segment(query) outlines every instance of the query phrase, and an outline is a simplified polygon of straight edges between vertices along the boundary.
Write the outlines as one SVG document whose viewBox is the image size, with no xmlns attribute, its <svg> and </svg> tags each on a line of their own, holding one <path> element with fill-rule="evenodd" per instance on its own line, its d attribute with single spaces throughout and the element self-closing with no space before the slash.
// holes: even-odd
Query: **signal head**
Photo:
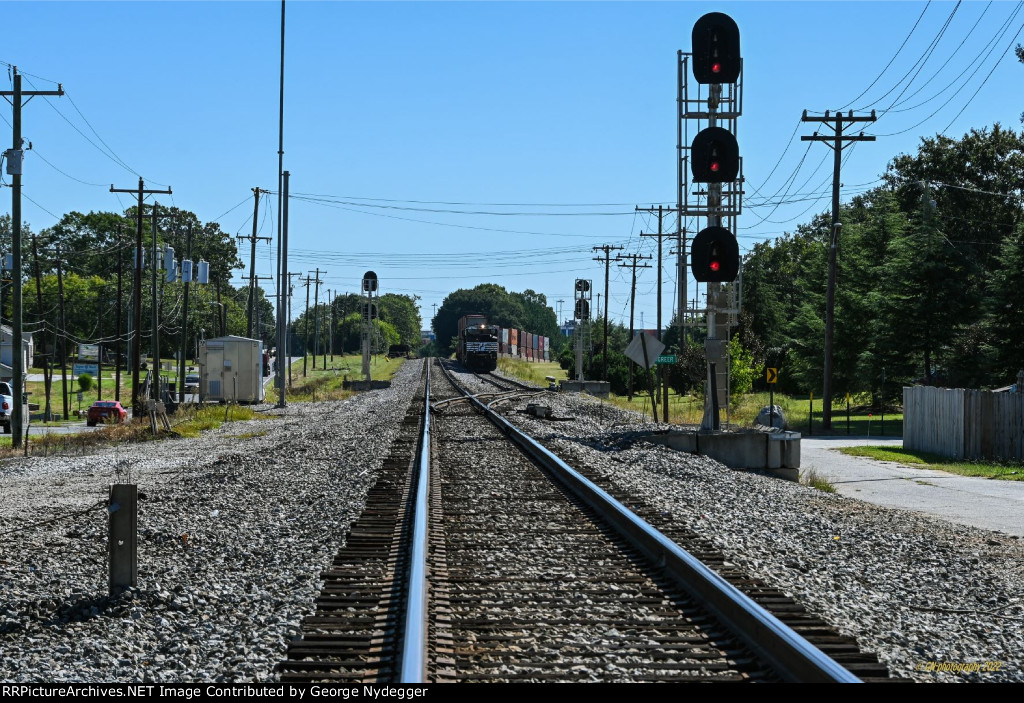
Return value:
<svg viewBox="0 0 1024 703">
<path fill-rule="evenodd" d="M 726 129 L 719 127 L 708 127 L 697 134 L 691 145 L 690 163 L 693 181 L 699 183 L 721 183 L 735 181 L 739 173 L 739 149 L 735 136 Z"/>
<path fill-rule="evenodd" d="M 722 227 L 713 226 L 700 231 L 692 241 L 690 255 L 691 274 L 697 282 L 731 282 L 736 279 L 739 269 L 739 253 L 738 242 L 730 231 Z"/>
<path fill-rule="evenodd" d="M 703 16 L 695 23 L 692 32 L 693 71 L 696 82 L 703 84 L 735 83 L 739 78 L 741 63 L 738 26 L 732 18 L 722 13 L 713 12 Z"/>
</svg>

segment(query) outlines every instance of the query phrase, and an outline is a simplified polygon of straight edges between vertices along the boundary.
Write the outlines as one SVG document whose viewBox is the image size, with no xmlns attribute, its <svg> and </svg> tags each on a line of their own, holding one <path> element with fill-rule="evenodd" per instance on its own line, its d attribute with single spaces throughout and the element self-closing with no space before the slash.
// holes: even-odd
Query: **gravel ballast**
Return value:
<svg viewBox="0 0 1024 703">
<path fill-rule="evenodd" d="M 864 649 L 876 652 L 894 675 L 922 681 L 1024 681 L 1024 543 L 1011 536 L 942 521 L 909 511 L 884 508 L 757 473 L 730 470 L 710 458 L 679 452 L 641 440 L 639 434 L 668 427 L 585 396 L 550 394 L 529 401 L 550 405 L 556 417 L 573 417 L 572 421 L 546 422 L 513 411 L 524 408 L 526 401 L 500 403 L 497 409 L 572 463 L 596 468 L 623 488 L 713 541 L 733 561 L 757 577 L 786 591 L 843 632 L 857 637 Z"/>
<path fill-rule="evenodd" d="M 259 407 L 263 419 L 229 423 L 196 439 L 174 439 L 109 448 L 87 456 L 11 459 L 0 464 L 0 680 L 10 682 L 248 682 L 273 680 L 273 667 L 285 657 L 286 648 L 320 588 L 319 574 L 342 544 L 350 523 L 356 519 L 420 377 L 421 363 L 405 363 L 389 389 L 360 394 L 344 401 L 294 404 L 283 410 Z M 139 586 L 111 599 L 107 594 L 107 498 L 110 482 L 132 482 L 139 485 Z"/>
</svg>

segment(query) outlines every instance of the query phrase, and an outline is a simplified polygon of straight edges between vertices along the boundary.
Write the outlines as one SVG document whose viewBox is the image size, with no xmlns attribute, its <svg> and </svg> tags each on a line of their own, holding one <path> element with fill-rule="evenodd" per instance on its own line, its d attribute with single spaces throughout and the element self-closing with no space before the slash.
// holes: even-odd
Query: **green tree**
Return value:
<svg viewBox="0 0 1024 703">
<path fill-rule="evenodd" d="M 991 332 L 991 343 L 994 348 L 995 364 L 992 385 L 999 386 L 1005 385 L 1015 378 L 1018 371 L 1024 370 L 1024 276 L 1024 227 L 1019 227 L 1012 237 L 1005 242 L 998 257 L 999 265 L 994 273 L 989 297 L 986 302 L 986 312 Z"/>
<path fill-rule="evenodd" d="M 559 334 L 555 312 L 547 307 L 544 296 L 529 290 L 523 293 L 509 293 L 502 287 L 495 284 L 481 284 L 472 289 L 459 289 L 447 296 L 432 321 L 432 327 L 438 340 L 458 338 L 458 320 L 466 314 L 481 314 L 487 317 L 489 323 L 506 328 L 522 329 L 535 334 L 556 338 Z M 534 330 L 527 324 L 537 324 L 541 329 Z M 450 346 L 448 353 L 454 352 L 454 346 Z"/>
</svg>

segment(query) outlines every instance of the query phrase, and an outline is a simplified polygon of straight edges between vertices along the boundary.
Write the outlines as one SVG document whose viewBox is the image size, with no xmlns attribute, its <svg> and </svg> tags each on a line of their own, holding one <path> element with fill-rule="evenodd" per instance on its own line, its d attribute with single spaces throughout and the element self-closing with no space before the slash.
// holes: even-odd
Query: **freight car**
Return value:
<svg viewBox="0 0 1024 703">
<path fill-rule="evenodd" d="M 497 367 L 498 348 L 498 327 L 489 325 L 486 317 L 479 314 L 471 314 L 461 317 L 458 324 L 458 335 L 457 358 L 465 367 L 472 370 L 491 371 Z"/>
</svg>

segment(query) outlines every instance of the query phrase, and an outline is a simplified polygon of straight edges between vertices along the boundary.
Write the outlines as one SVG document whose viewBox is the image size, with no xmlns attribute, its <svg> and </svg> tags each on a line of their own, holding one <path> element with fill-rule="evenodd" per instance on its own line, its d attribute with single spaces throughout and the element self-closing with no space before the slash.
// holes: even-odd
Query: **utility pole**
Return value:
<svg viewBox="0 0 1024 703">
<path fill-rule="evenodd" d="M 304 351 L 303 366 L 303 377 L 307 376 L 308 343 L 309 309 L 309 292 L 310 285 L 313 279 L 307 275 L 304 280 L 306 289 L 306 299 L 304 319 L 304 334 L 303 347 Z M 316 352 L 314 347 L 314 362 Z"/>
<path fill-rule="evenodd" d="M 334 334 L 333 303 L 334 299 L 331 294 L 331 290 L 328 288 L 328 303 L 329 315 L 328 338 L 328 344 L 330 351 L 331 362 L 334 363 L 333 340 Z M 335 290 L 333 295 L 337 295 L 337 291 Z M 326 366 L 326 357 L 325 359 L 325 368 Z"/>
<path fill-rule="evenodd" d="M 833 116 L 826 110 L 824 116 L 818 117 L 809 116 L 804 109 L 801 122 L 819 122 L 832 128 L 833 135 L 823 135 L 801 136 L 801 141 L 818 141 L 826 143 L 834 152 L 834 165 L 832 199 L 832 226 L 830 234 L 829 263 L 826 297 L 826 314 L 825 335 L 822 428 L 827 431 L 831 429 L 831 400 L 832 352 L 834 333 L 834 311 L 838 239 L 841 226 L 839 219 L 840 204 L 839 199 L 841 160 L 842 150 L 846 144 L 861 141 L 875 141 L 875 137 L 861 133 L 844 135 L 843 128 L 856 123 L 871 123 L 877 120 L 874 109 L 869 116 L 855 116 L 852 110 L 845 115 L 839 110 Z"/>
<path fill-rule="evenodd" d="M 658 219 L 658 230 L 656 234 L 640 232 L 640 236 L 656 236 L 658 243 L 657 272 L 657 340 L 662 340 L 662 296 L 663 240 L 664 236 L 676 236 L 675 232 L 669 235 L 663 232 L 663 218 L 666 211 L 660 204 L 657 209 Z M 657 385 L 663 389 L 662 419 L 666 424 L 669 420 L 668 409 L 668 385 L 664 381 L 663 368 L 659 365 L 656 372 Z M 636 211 L 655 212 L 655 208 L 635 208 Z"/>
<path fill-rule="evenodd" d="M 179 403 L 185 403 L 185 372 L 186 366 L 185 361 L 188 336 L 188 321 L 190 280 L 184 280 L 183 302 L 183 313 L 182 332 L 180 346 L 179 371 Z M 193 225 L 189 222 L 185 258 L 191 262 L 192 256 Z M 184 273 L 184 263 L 183 265 L 183 275 Z"/>
<path fill-rule="evenodd" d="M 247 309 L 247 338 L 253 338 L 253 322 L 256 316 L 254 312 L 256 304 L 256 288 L 257 284 L 255 274 L 256 245 L 258 240 L 272 241 L 270 237 L 257 237 L 260 194 L 269 194 L 269 191 L 256 187 L 251 189 L 254 194 L 254 205 L 252 236 L 236 235 L 237 239 L 251 241 L 249 283 L 249 299 Z"/>
<path fill-rule="evenodd" d="M 278 407 L 286 407 L 285 367 L 287 368 L 289 386 L 291 377 L 290 360 L 288 353 L 288 325 L 290 321 L 290 307 L 291 293 L 290 276 L 287 272 L 287 240 L 288 224 L 287 220 L 288 208 L 289 172 L 283 172 L 281 176 L 283 180 L 283 195 L 279 190 L 278 267 L 277 329 L 277 355 L 276 382 L 278 389 Z M 282 198 L 284 212 L 281 214 Z"/>
<path fill-rule="evenodd" d="M 603 261 L 605 266 L 605 291 L 604 296 L 605 300 L 604 309 L 604 339 L 603 344 L 604 350 L 602 356 L 602 381 L 607 381 L 608 338 L 608 301 L 610 254 L 611 251 L 624 249 L 622 246 L 603 245 L 592 247 L 592 251 L 604 251 L 604 257 L 595 257 L 594 260 L 599 262 Z"/>
<path fill-rule="evenodd" d="M 636 268 L 651 268 L 650 264 L 642 264 L 638 265 L 638 261 L 649 260 L 653 257 L 649 255 L 630 254 L 616 257 L 616 260 L 631 260 L 629 264 L 622 263 L 618 265 L 623 268 L 629 267 L 632 271 L 631 282 L 630 305 L 630 328 L 629 337 L 631 343 L 634 335 L 635 287 L 636 289 Z M 629 375 L 628 398 L 631 402 L 633 395 L 633 364 L 629 362 Z"/>
<path fill-rule="evenodd" d="M 287 317 L 288 325 L 291 326 L 292 313 L 291 306 L 292 297 L 294 290 L 291 280 L 293 276 L 300 276 L 301 272 L 287 272 Z M 294 349 L 295 330 L 293 328 L 290 335 L 286 333 L 285 347 L 288 354 L 288 387 L 291 388 L 293 384 L 292 377 L 292 370 L 290 362 L 290 353 L 289 349 Z"/>
<path fill-rule="evenodd" d="M 159 342 L 159 311 L 157 285 L 158 254 L 157 243 L 158 219 L 158 205 L 155 201 L 152 208 L 152 249 L 151 272 L 151 295 L 152 299 L 151 314 L 151 349 L 153 357 L 153 367 L 151 371 L 151 391 L 153 400 L 159 400 L 160 394 L 161 368 Z"/>
<path fill-rule="evenodd" d="M 314 337 L 313 360 L 313 368 L 316 369 L 316 355 L 319 348 L 319 308 L 318 297 L 319 285 L 323 282 L 319 279 L 320 271 L 317 267 L 314 283 L 315 294 L 314 295 Z"/>
<path fill-rule="evenodd" d="M 141 283 L 143 267 L 143 246 L 142 242 L 143 212 L 143 199 L 146 194 L 172 194 L 171 189 L 163 190 L 145 189 L 144 180 L 140 177 L 137 189 L 116 189 L 111 184 L 110 193 L 132 193 L 137 194 L 137 223 L 135 257 L 135 264 L 133 278 L 133 331 L 131 356 L 132 360 L 132 418 L 143 418 L 144 411 L 140 394 L 141 388 L 139 381 L 139 369 L 141 361 Z M 157 265 L 154 259 L 153 266 Z"/>
<path fill-rule="evenodd" d="M 285 349 L 285 361 L 288 366 L 288 384 L 291 385 L 291 371 L 290 358 L 287 354 L 288 343 L 287 328 L 290 318 L 291 287 L 288 271 L 288 226 L 289 172 L 283 169 L 284 93 L 285 49 L 285 0 L 281 0 L 279 93 L 278 206 L 277 233 L 278 237 L 277 267 L 278 285 L 277 342 L 279 360 L 281 355 L 281 349 Z M 279 365 L 276 381 L 279 390 L 278 407 L 286 407 L 284 369 Z M 288 292 L 287 301 L 283 296 Z"/>
<path fill-rule="evenodd" d="M 61 260 L 61 252 L 59 247 L 56 248 L 56 262 L 58 286 L 58 293 L 61 359 L 62 387 L 62 400 L 63 418 L 66 422 L 69 418 L 67 378 L 67 372 L 66 363 L 67 359 L 66 340 L 66 326 L 64 308 L 63 280 Z"/>
<path fill-rule="evenodd" d="M 117 285 L 116 316 L 117 320 L 116 327 L 115 350 L 115 400 L 120 401 L 121 360 L 122 348 L 121 340 L 122 330 L 122 305 L 123 255 L 123 228 L 119 224 L 118 231 L 118 272 Z"/>
<path fill-rule="evenodd" d="M 38 256 L 37 236 L 33 235 L 32 240 L 32 249 L 35 274 L 38 316 L 40 321 L 45 322 L 44 310 L 41 289 L 41 271 Z M 44 421 L 52 421 L 51 391 L 52 387 L 52 380 L 51 367 L 48 363 L 44 368 L 44 392 L 45 396 Z M 39 346 L 43 349 L 45 337 L 41 333 L 45 328 L 45 323 L 40 329 Z M 51 354 L 56 347 L 56 337 L 54 333 Z"/>
<path fill-rule="evenodd" d="M 255 310 L 255 322 L 254 331 L 256 336 L 252 338 L 263 341 L 262 334 L 261 315 L 258 303 Z M 259 282 L 263 280 L 267 281 L 274 280 L 274 276 L 256 276 L 255 279 L 257 290 L 259 287 Z"/>
<path fill-rule="evenodd" d="M 22 76 L 14 65 L 12 71 L 13 91 L 0 91 L 0 96 L 7 98 L 13 109 L 12 122 L 12 148 L 6 152 L 7 171 L 12 177 L 11 189 L 12 195 L 12 309 L 12 380 L 14 399 L 11 418 L 12 448 L 21 448 L 24 417 L 24 388 L 26 368 L 23 348 L 21 228 L 22 224 L 21 201 L 23 152 L 22 145 L 22 118 L 23 98 L 31 99 L 36 96 L 62 96 L 64 92 L 60 83 L 56 91 L 22 91 Z"/>
<path fill-rule="evenodd" d="M 97 383 L 97 400 L 102 400 L 103 350 L 103 327 L 102 304 L 106 297 L 107 285 L 105 282 L 97 293 L 97 329 L 99 340 L 97 347 L 97 373 L 96 377 Z"/>
</svg>

